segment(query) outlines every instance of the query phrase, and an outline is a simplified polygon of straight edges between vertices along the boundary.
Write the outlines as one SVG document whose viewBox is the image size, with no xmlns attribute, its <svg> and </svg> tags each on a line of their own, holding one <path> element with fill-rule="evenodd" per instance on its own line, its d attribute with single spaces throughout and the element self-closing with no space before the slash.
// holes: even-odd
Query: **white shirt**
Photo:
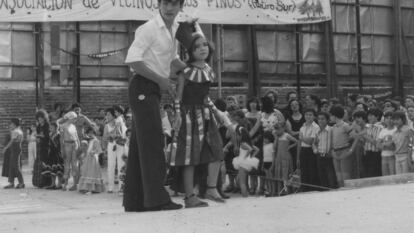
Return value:
<svg viewBox="0 0 414 233">
<path fill-rule="evenodd" d="M 313 123 L 309 125 L 305 123 L 303 125 L 300 129 L 300 134 L 305 138 L 315 138 L 320 129 L 320 128 L 315 122 L 311 122 Z M 313 145 L 306 144 L 306 143 L 302 141 L 301 144 L 302 147 L 310 147 Z"/>
<path fill-rule="evenodd" d="M 378 139 L 382 141 L 392 141 L 392 135 L 396 132 L 397 128 L 395 126 L 393 129 L 383 128 L 380 132 L 378 136 Z M 381 152 L 381 155 L 385 157 L 392 156 L 394 155 L 394 149 L 391 147 L 388 148 L 384 147 Z"/>
<path fill-rule="evenodd" d="M 126 132 L 127 128 L 126 126 L 123 118 L 121 114 L 120 116 L 118 116 L 115 120 L 115 124 L 117 128 L 118 126 L 120 130 L 122 135 L 121 134 L 122 138 L 125 138 L 126 136 Z"/>
<path fill-rule="evenodd" d="M 273 154 L 274 150 L 273 143 L 267 143 L 269 144 L 264 144 L 263 147 L 263 162 L 272 162 L 273 160 Z"/>
<path fill-rule="evenodd" d="M 178 57 L 177 50 L 178 41 L 174 38 L 179 25 L 177 21 L 175 20 L 172 26 L 172 34 L 170 33 L 163 20 L 160 14 L 156 14 L 158 15 L 136 29 L 135 38 L 129 49 L 125 62 L 130 63 L 139 61 L 143 61 L 149 68 L 157 74 L 163 77 L 168 78 L 170 74 L 170 65 L 172 61 Z"/>
<path fill-rule="evenodd" d="M 164 115 L 166 116 L 162 117 L 162 122 L 163 132 L 169 136 L 171 136 L 172 127 L 170 122 L 168 118 L 168 115 Z"/>
</svg>

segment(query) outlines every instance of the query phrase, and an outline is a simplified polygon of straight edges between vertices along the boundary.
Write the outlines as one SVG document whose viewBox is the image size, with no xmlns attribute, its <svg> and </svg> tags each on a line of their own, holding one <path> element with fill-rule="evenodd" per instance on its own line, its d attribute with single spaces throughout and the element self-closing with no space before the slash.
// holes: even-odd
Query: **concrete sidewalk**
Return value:
<svg viewBox="0 0 414 233">
<path fill-rule="evenodd" d="M 327 192 L 304 193 L 275 198 L 254 197 L 244 198 L 235 195 L 225 204 L 220 204 L 209 202 L 210 206 L 206 208 L 184 209 L 176 211 L 133 213 L 125 213 L 121 205 L 122 197 L 115 194 L 105 194 L 83 195 L 77 192 L 72 192 L 57 190 L 46 190 L 33 188 L 30 184 L 31 177 L 25 169 L 25 179 L 28 186 L 25 190 L 0 190 L 0 233 L 14 232 L 35 233 L 59 232 L 68 233 L 79 232 L 83 233 L 122 232 L 174 232 L 183 233 L 260 232 L 271 233 L 276 232 L 337 233 L 368 232 L 382 233 L 399 233 L 414 232 L 413 212 L 414 208 L 414 184 L 381 186 L 350 190 L 342 190 Z M 182 197 L 173 198 L 175 202 L 183 203 Z M 7 180 L 3 177 L 0 184 L 6 186 Z"/>
</svg>

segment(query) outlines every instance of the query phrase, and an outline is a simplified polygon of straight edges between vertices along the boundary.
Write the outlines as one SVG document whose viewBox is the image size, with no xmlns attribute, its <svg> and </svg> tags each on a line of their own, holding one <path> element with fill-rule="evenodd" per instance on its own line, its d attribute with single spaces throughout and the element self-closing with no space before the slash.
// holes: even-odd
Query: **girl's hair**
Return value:
<svg viewBox="0 0 414 233">
<path fill-rule="evenodd" d="M 345 111 L 343 107 L 338 105 L 335 105 L 337 106 L 333 106 L 330 110 L 330 113 L 331 115 L 341 119 L 344 117 L 345 113 Z"/>
<path fill-rule="evenodd" d="M 20 123 L 22 121 L 18 118 L 12 118 L 10 119 L 11 123 L 13 123 L 16 127 L 20 126 Z"/>
<path fill-rule="evenodd" d="M 279 129 L 286 129 L 285 126 L 286 128 L 286 124 L 283 122 L 279 122 L 274 125 L 274 129 L 278 130 Z"/>
<path fill-rule="evenodd" d="M 392 119 L 401 119 L 404 125 L 408 122 L 407 121 L 405 113 L 402 111 L 395 111 L 392 116 Z"/>
<path fill-rule="evenodd" d="M 110 113 L 114 118 L 115 116 L 115 110 L 112 108 L 107 108 L 105 111 L 105 113 Z"/>
<path fill-rule="evenodd" d="M 201 38 L 203 38 L 206 40 L 209 51 L 207 58 L 206 57 L 205 62 L 209 62 L 214 52 L 214 50 L 211 44 L 204 36 L 197 34 L 193 37 L 193 38 L 192 42 L 189 48 L 188 54 L 189 58 L 188 63 L 191 63 L 197 60 L 194 57 L 193 52 L 194 52 L 196 48 L 195 45 L 197 40 Z"/>
<path fill-rule="evenodd" d="M 250 146 L 252 145 L 250 136 L 248 131 L 244 126 L 239 125 L 236 129 L 236 133 L 241 136 L 240 141 L 240 143 L 246 143 L 250 145 Z"/>
<path fill-rule="evenodd" d="M 49 119 L 47 111 L 43 109 L 41 109 L 37 111 L 35 115 L 36 119 L 41 118 L 43 118 L 48 124 L 49 120 Z"/>
<path fill-rule="evenodd" d="M 377 121 L 380 121 L 383 115 L 383 113 L 380 109 L 376 108 L 372 108 L 374 109 L 369 109 L 367 113 L 367 115 L 374 115 L 376 117 Z"/>
<path fill-rule="evenodd" d="M 361 105 L 362 105 L 363 110 L 366 112 L 368 111 L 368 106 L 366 104 L 362 103 L 357 103 L 356 106 Z"/>
<path fill-rule="evenodd" d="M 314 102 L 318 109 L 319 110 L 321 106 L 321 101 L 318 96 L 314 95 L 310 94 L 312 95 L 308 95 L 310 99 Z"/>
<path fill-rule="evenodd" d="M 269 93 L 270 94 L 273 96 L 274 100 L 271 100 L 275 103 L 279 102 L 278 101 L 278 93 L 276 91 L 270 90 L 266 92 L 264 96 L 264 97 L 268 97 Z"/>
<path fill-rule="evenodd" d="M 258 98 L 257 97 L 253 97 L 249 99 L 247 103 L 246 107 L 249 112 L 251 111 L 250 103 L 255 102 L 256 104 L 256 110 L 259 111 L 260 111 L 260 102 Z"/>
<path fill-rule="evenodd" d="M 54 127 L 58 130 L 59 129 L 58 126 L 59 125 L 55 122 L 53 122 L 49 125 Z"/>
<path fill-rule="evenodd" d="M 358 111 L 354 113 L 353 116 L 354 119 L 358 118 L 362 118 L 366 123 L 367 119 L 367 113 L 364 111 Z"/>
<path fill-rule="evenodd" d="M 270 113 L 274 112 L 274 103 L 272 99 L 270 97 L 266 96 L 262 98 L 262 111 L 269 114 Z"/>
<path fill-rule="evenodd" d="M 113 105 L 112 109 L 113 107 L 114 111 L 120 112 L 118 113 L 123 114 L 124 114 L 124 108 L 120 105 Z"/>
</svg>

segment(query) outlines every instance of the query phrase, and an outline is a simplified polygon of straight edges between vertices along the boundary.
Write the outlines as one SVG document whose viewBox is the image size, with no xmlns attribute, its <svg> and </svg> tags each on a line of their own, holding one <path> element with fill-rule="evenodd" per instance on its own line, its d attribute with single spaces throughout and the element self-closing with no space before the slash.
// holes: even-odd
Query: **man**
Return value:
<svg viewBox="0 0 414 233">
<path fill-rule="evenodd" d="M 166 90 L 174 96 L 174 87 L 170 77 L 170 64 L 173 62 L 184 67 L 185 65 L 178 59 L 175 35 L 179 25 L 175 18 L 183 8 L 184 0 L 158 0 L 159 8 L 159 14 L 138 28 L 135 34 L 135 39 L 130 48 L 125 62 L 134 70 L 135 74 L 129 85 L 129 103 L 131 107 L 133 118 L 125 184 L 123 204 L 126 212 L 166 210 L 173 210 L 182 208 L 183 206 L 172 202 L 168 193 L 163 186 L 166 175 L 166 163 L 163 150 L 164 145 L 160 112 L 160 90 Z"/>
</svg>

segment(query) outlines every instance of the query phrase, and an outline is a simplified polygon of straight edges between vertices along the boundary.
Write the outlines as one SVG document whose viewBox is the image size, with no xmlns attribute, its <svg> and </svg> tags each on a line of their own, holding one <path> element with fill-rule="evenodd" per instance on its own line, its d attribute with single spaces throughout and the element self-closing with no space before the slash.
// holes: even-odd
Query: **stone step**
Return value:
<svg viewBox="0 0 414 233">
<path fill-rule="evenodd" d="M 414 182 L 414 173 L 407 173 L 403 174 L 400 174 L 388 176 L 374 177 L 370 178 L 366 178 L 347 180 L 344 181 L 345 188 L 358 188 L 365 187 L 382 185 L 397 184 L 409 183 Z"/>
</svg>

